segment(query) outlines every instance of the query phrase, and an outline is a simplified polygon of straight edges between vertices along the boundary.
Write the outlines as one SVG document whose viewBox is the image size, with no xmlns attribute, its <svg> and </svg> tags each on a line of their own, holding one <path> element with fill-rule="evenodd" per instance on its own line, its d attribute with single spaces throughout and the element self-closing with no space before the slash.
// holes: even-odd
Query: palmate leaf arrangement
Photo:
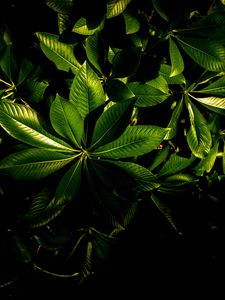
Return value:
<svg viewBox="0 0 225 300">
<path fill-rule="evenodd" d="M 58 14 L 59 35 L 42 32 L 37 32 L 36 37 L 45 56 L 52 62 L 68 88 L 68 98 L 57 90 L 50 102 L 49 115 L 45 119 L 35 109 L 44 96 L 49 85 L 48 81 L 40 80 L 39 73 L 27 59 L 23 59 L 17 77 L 11 43 L 7 43 L 5 35 L 1 37 L 5 45 L 1 50 L 0 66 L 4 77 L 1 81 L 0 122 L 2 129 L 15 139 L 23 143 L 18 146 L 20 150 L 7 155 L 0 161 L 0 171 L 3 177 L 9 175 L 23 184 L 25 180 L 35 181 L 47 177 L 50 183 L 33 196 L 28 210 L 22 220 L 34 231 L 32 241 L 36 246 L 60 256 L 60 250 L 66 248 L 67 254 L 66 260 L 72 259 L 76 252 L 82 251 L 82 265 L 78 267 L 77 277 L 82 279 L 92 274 L 93 259 L 103 260 L 109 251 L 109 245 L 115 241 L 117 235 L 127 227 L 134 217 L 141 199 L 150 199 L 160 210 L 175 230 L 178 230 L 168 202 L 169 197 L 179 197 L 180 193 L 193 190 L 193 186 L 197 186 L 199 178 L 210 173 L 216 174 L 218 180 L 223 180 L 225 171 L 224 133 L 221 127 L 225 112 L 225 81 L 224 77 L 225 61 L 224 35 L 225 27 L 225 12 L 222 2 L 213 10 L 203 17 L 190 10 L 185 12 L 187 22 L 185 29 L 178 29 L 181 21 L 173 17 L 172 12 L 164 6 L 163 1 L 152 0 L 150 5 L 157 19 L 156 23 L 164 22 L 164 31 L 157 27 L 147 16 L 147 11 L 142 7 L 142 14 L 135 14 L 138 4 L 131 0 L 101 1 L 99 13 L 93 21 L 91 13 L 81 14 L 72 19 L 77 4 L 76 1 L 49 0 L 46 4 Z M 108 33 L 112 20 L 122 18 L 129 47 L 118 47 L 113 45 Z M 160 126 L 149 123 L 139 124 L 139 118 L 156 107 L 163 108 L 168 107 L 169 116 L 166 124 Z M 150 71 L 145 69 L 146 58 L 157 50 L 159 41 L 167 51 L 166 57 L 162 55 L 155 77 Z M 57 221 L 62 222 L 73 209 L 81 212 L 80 223 L 63 235 L 58 229 Z M 23 241 L 18 237 L 15 246 L 25 262 L 35 261 Z M 191 62 L 197 70 L 193 81 L 184 76 L 186 68 L 186 61 Z M 217 157 L 222 157 L 221 173 L 213 172 Z M 85 59 L 78 59 L 75 50 L 81 46 Z M 179 148 L 179 143 L 188 143 L 184 154 Z M 151 162 L 145 163 L 143 157 L 150 154 Z M 34 267 L 45 272 L 43 268 L 34 263 Z M 78 39 L 67 39 L 70 33 Z M 144 71 L 144 78 L 137 77 Z"/>
</svg>

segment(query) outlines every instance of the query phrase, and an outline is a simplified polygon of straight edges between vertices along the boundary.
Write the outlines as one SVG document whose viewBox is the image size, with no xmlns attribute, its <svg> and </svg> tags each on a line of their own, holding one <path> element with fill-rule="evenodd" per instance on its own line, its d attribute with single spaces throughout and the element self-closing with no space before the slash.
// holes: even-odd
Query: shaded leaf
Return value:
<svg viewBox="0 0 225 300">
<path fill-rule="evenodd" d="M 166 160 L 169 153 L 170 147 L 168 144 L 167 146 L 163 148 L 163 149 L 158 152 L 154 158 L 152 163 L 148 168 L 149 171 L 153 171 L 156 168 Z"/>
<path fill-rule="evenodd" d="M 166 80 L 168 84 L 185 84 L 186 82 L 186 80 L 182 73 L 175 76 L 171 77 L 170 76 L 170 75 L 172 71 L 172 67 L 168 65 L 165 64 L 161 64 L 160 67 L 159 74 Z"/>
<path fill-rule="evenodd" d="M 170 129 L 168 132 L 165 137 L 165 140 L 169 140 L 176 136 L 178 128 L 178 124 L 179 122 L 180 116 L 183 110 L 183 99 L 180 99 L 176 104 L 176 106 L 173 111 L 172 114 L 171 118 L 168 125 L 166 127 Z"/>
<path fill-rule="evenodd" d="M 126 30 L 126 34 L 133 34 L 139 31 L 140 27 L 140 24 L 137 18 L 131 14 L 126 10 L 123 13 L 123 15 L 125 23 Z"/>
<path fill-rule="evenodd" d="M 183 72 L 184 68 L 184 62 L 180 52 L 179 49 L 176 44 L 170 36 L 169 41 L 169 49 L 171 64 L 171 70 L 170 77 L 173 77 L 178 75 Z"/>
<path fill-rule="evenodd" d="M 116 79 L 112 79 L 108 81 L 106 86 L 105 87 L 107 94 L 110 100 L 115 102 L 125 100 L 131 98 L 132 98 L 135 96 L 125 83 L 124 83 L 120 80 Z"/>
</svg>

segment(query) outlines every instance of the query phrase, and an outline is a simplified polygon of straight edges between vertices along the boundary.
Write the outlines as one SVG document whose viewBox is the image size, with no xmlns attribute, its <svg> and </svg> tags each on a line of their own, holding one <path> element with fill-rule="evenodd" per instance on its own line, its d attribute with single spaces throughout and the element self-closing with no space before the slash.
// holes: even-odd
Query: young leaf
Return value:
<svg viewBox="0 0 225 300">
<path fill-rule="evenodd" d="M 50 116 L 51 122 L 53 127 L 57 133 L 73 142 L 73 144 L 78 148 L 82 147 L 81 146 L 81 141 L 83 134 L 83 120 L 80 115 L 74 103 L 74 102 L 66 100 L 65 99 L 58 95 L 57 95 L 51 106 L 50 112 Z"/>
<path fill-rule="evenodd" d="M 183 99 L 181 99 L 177 102 L 176 106 L 173 111 L 172 116 L 167 127 L 168 128 L 170 129 L 166 135 L 165 138 L 165 140 L 169 140 L 173 138 L 177 133 L 179 119 L 183 109 Z"/>
<path fill-rule="evenodd" d="M 132 115 L 134 103 L 134 99 L 123 100 L 117 103 L 112 106 L 103 113 L 97 121 L 94 129 L 93 136 L 91 144 L 91 148 L 96 147 L 94 148 L 101 146 L 114 140 L 120 136 L 124 131 L 128 125 L 130 121 Z"/>
<path fill-rule="evenodd" d="M 176 154 L 172 154 L 170 157 L 163 166 L 157 175 L 159 177 L 166 176 L 180 172 L 182 170 L 183 170 L 191 165 L 195 159 L 195 158 L 192 154 L 190 158 L 188 158 L 182 157 Z"/>
<path fill-rule="evenodd" d="M 120 14 L 125 10 L 127 6 L 131 1 L 132 0 L 109 0 L 107 3 L 107 9 L 106 18 L 112 18 Z"/>
<path fill-rule="evenodd" d="M 178 75 L 183 72 L 184 68 L 184 62 L 179 50 L 179 49 L 176 44 L 170 36 L 169 41 L 169 49 L 171 64 L 172 65 L 171 70 L 170 77 L 173 77 Z"/>
<path fill-rule="evenodd" d="M 40 42 L 40 45 L 42 50 L 49 60 L 51 60 L 56 66 L 59 70 L 62 70 L 67 72 L 71 69 L 74 74 L 77 72 L 81 65 L 80 64 L 75 57 L 72 45 L 64 43 L 59 41 L 59 36 L 48 33 L 42 32 L 37 32 L 36 35 Z"/>
<path fill-rule="evenodd" d="M 124 20 L 125 22 L 126 30 L 126 34 L 133 34 L 139 31 L 140 27 L 140 24 L 137 18 L 131 14 L 126 10 L 123 13 Z"/>
<path fill-rule="evenodd" d="M 97 150 L 91 154 L 94 156 L 106 158 L 112 158 L 116 159 L 137 156 L 145 154 L 155 149 L 162 142 L 167 130 L 163 128 L 155 126 L 147 125 L 139 125 L 133 126 L 128 127 L 122 135 L 118 139 L 100 147 L 96 149 Z"/>
<path fill-rule="evenodd" d="M 69 170 L 68 170 L 60 181 L 58 186 L 56 192 L 54 199 L 53 204 L 57 206 L 65 205 L 69 203 L 75 198 L 79 191 L 81 182 L 81 176 L 82 160 L 78 159 Z"/>
<path fill-rule="evenodd" d="M 34 149 L 28 149 L 24 150 L 11 154 L 3 159 L 0 163 L 0 173 L 8 174 L 12 177 L 16 179 L 24 179 L 28 180 L 37 179 L 45 177 L 54 172 L 60 169 L 66 165 L 74 159 L 74 155 L 67 155 L 57 152 L 49 150 L 32 148 Z"/>
<path fill-rule="evenodd" d="M 128 87 L 133 93 L 137 99 L 135 105 L 139 107 L 144 107 L 153 106 L 158 104 L 161 103 L 167 99 L 169 95 L 168 94 L 161 91 L 161 90 L 154 87 L 148 84 L 143 84 L 139 82 L 132 82 L 127 84 Z"/>
<path fill-rule="evenodd" d="M 204 39 L 185 38 L 181 38 L 176 36 L 176 38 L 183 49 L 195 62 L 204 68 L 208 70 L 219 72 L 225 70 L 225 47 L 220 43 L 215 41 Z"/>
<path fill-rule="evenodd" d="M 201 160 L 197 166 L 195 168 L 195 172 L 197 176 L 202 176 L 204 173 L 205 172 L 209 173 L 212 169 L 215 163 L 218 151 L 219 144 L 217 141 L 214 146 L 209 152 L 207 156 Z"/>
<path fill-rule="evenodd" d="M 70 100 L 75 102 L 76 107 L 83 119 L 91 112 L 98 108 L 105 102 L 105 98 L 104 91 L 102 87 L 101 83 L 97 75 L 88 64 L 85 62 L 80 69 L 75 78 L 72 84 L 70 92 Z"/>
<path fill-rule="evenodd" d="M 48 133 L 42 126 L 40 122 L 40 118 L 36 112 L 32 109 L 26 105 L 18 104 L 8 101 L 0 101 L 0 124 L 8 133 L 10 135 L 16 139 L 35 147 L 50 149 L 54 149 L 56 151 L 70 152 L 74 150 L 68 144 L 61 140 Z"/>
<path fill-rule="evenodd" d="M 207 122 L 203 116 L 195 106 L 194 104 L 189 102 L 188 100 L 187 105 L 187 106 L 189 114 L 190 124 L 190 128 L 188 132 L 187 133 L 187 141 L 190 148 L 192 152 L 196 157 L 203 158 L 210 150 L 212 142 L 212 140 L 209 128 Z"/>
</svg>

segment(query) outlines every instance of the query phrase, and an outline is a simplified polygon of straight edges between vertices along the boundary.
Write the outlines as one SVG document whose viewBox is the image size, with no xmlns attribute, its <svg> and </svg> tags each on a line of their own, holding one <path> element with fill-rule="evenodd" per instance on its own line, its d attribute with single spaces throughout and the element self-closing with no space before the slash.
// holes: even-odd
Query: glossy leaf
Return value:
<svg viewBox="0 0 225 300">
<path fill-rule="evenodd" d="M 123 13 L 123 15 L 125 23 L 126 30 L 126 34 L 133 34 L 137 32 L 140 28 L 140 24 L 137 18 L 131 14 L 126 10 Z"/>
<path fill-rule="evenodd" d="M 18 104 L 8 101 L 0 101 L 0 125 L 14 138 L 32 146 L 41 148 L 52 149 L 59 151 L 70 152 L 74 150 L 68 144 L 61 140 L 55 137 L 49 133 L 43 128 L 41 124 L 39 115 L 33 109 L 26 105 Z"/>
<path fill-rule="evenodd" d="M 209 128 L 207 122 L 203 116 L 193 103 L 188 102 L 187 105 L 188 110 L 189 114 L 190 124 L 190 128 L 187 133 L 187 141 L 190 148 L 192 152 L 196 157 L 203 158 L 210 150 L 212 142 L 212 140 Z"/>
<path fill-rule="evenodd" d="M 170 36 L 169 41 L 169 49 L 171 64 L 171 70 L 170 77 L 173 77 L 178 75 L 183 72 L 184 68 L 184 62 L 179 49 L 176 44 Z"/>
<path fill-rule="evenodd" d="M 82 66 L 75 78 L 72 84 L 70 92 L 70 100 L 75 103 L 76 107 L 83 119 L 90 113 L 102 105 L 105 101 L 105 97 L 103 89 L 100 81 L 97 75 L 88 64 L 85 62 Z"/>
<path fill-rule="evenodd" d="M 50 116 L 51 122 L 53 127 L 57 133 L 73 142 L 73 144 L 78 148 L 82 147 L 81 146 L 81 141 L 83 134 L 83 120 L 80 115 L 74 103 L 74 102 L 66 100 L 60 96 L 58 95 L 57 95 L 51 106 L 50 112 Z"/>
<path fill-rule="evenodd" d="M 71 202 L 77 195 L 79 191 L 81 182 L 81 178 L 82 160 L 78 159 L 73 165 L 65 174 L 60 181 L 56 191 L 55 197 L 53 202 L 55 206 L 59 206 L 67 204 Z"/>
<path fill-rule="evenodd" d="M 86 17 L 82 17 L 76 22 L 72 30 L 72 32 L 74 32 L 83 35 L 91 35 L 102 30 L 104 27 L 104 22 L 105 22 L 104 18 L 101 19 L 98 25 L 89 24 L 88 19 Z"/>
<path fill-rule="evenodd" d="M 134 99 L 127 99 L 129 100 L 124 100 L 117 103 L 112 106 L 103 113 L 97 121 L 94 129 L 93 136 L 91 144 L 91 147 L 94 148 L 101 146 L 114 140 L 120 136 L 124 132 L 130 121 L 132 115 L 134 104 Z"/>
<path fill-rule="evenodd" d="M 159 177 L 166 176 L 177 173 L 185 169 L 191 165 L 195 159 L 194 155 L 189 158 L 187 158 L 177 155 L 179 154 L 172 154 L 160 170 L 157 175 Z"/>
<path fill-rule="evenodd" d="M 225 76 L 223 76 L 212 83 L 208 85 L 204 88 L 200 90 L 196 91 L 193 92 L 196 92 L 206 94 L 207 94 L 220 97 L 225 97 Z"/>
<path fill-rule="evenodd" d="M 101 36 L 97 31 L 96 33 L 90 36 L 86 39 L 85 46 L 87 57 L 90 63 L 98 70 L 100 74 L 103 74 L 103 70 L 102 65 L 103 65 L 106 53 L 104 52 L 106 51 L 104 42 Z"/>
<path fill-rule="evenodd" d="M 37 32 L 36 35 L 40 42 L 40 45 L 43 52 L 44 52 L 48 59 L 52 61 L 60 71 L 61 70 L 68 72 L 71 68 L 71 71 L 75 74 L 80 67 L 81 66 L 80 64 L 75 57 L 72 45 L 64 43 L 60 41 L 59 40 L 59 36 L 48 33 L 42 32 Z"/>
<path fill-rule="evenodd" d="M 179 124 L 181 114 L 183 110 L 183 99 L 180 99 L 176 104 L 176 106 L 173 111 L 172 114 L 171 118 L 168 125 L 167 126 L 170 130 L 168 132 L 165 137 L 166 140 L 170 140 L 171 139 L 175 136 L 176 136 L 178 128 L 178 122 Z"/>
<path fill-rule="evenodd" d="M 169 95 L 154 87 L 148 84 L 143 84 L 139 82 L 132 82 L 128 84 L 128 87 L 133 93 L 137 99 L 135 105 L 139 107 L 143 107 L 154 106 L 161 103 L 167 99 Z"/>
<path fill-rule="evenodd" d="M 180 45 L 187 54 L 198 64 L 204 68 L 208 70 L 220 72 L 225 70 L 225 48 L 221 43 L 214 41 L 210 41 L 206 39 L 182 38 L 180 38 L 176 37 Z"/>
<path fill-rule="evenodd" d="M 132 0 L 109 0 L 107 3 L 107 9 L 106 18 L 111 18 L 115 17 L 120 14 L 125 10 L 127 6 L 131 1 Z"/>
<path fill-rule="evenodd" d="M 145 154 L 151 151 L 157 147 L 162 141 L 165 135 L 167 130 L 163 128 L 155 126 L 147 125 L 139 125 L 133 126 L 128 127 L 122 135 L 116 140 L 98 148 L 96 150 L 93 154 L 94 156 L 106 158 L 112 158 L 116 159 L 137 156 Z"/>
<path fill-rule="evenodd" d="M 215 163 L 218 151 L 219 143 L 217 142 L 211 149 L 206 157 L 202 159 L 199 163 L 195 168 L 195 172 L 197 176 L 201 176 L 205 173 L 203 172 L 209 173 L 212 169 Z"/>
<path fill-rule="evenodd" d="M 210 109 L 210 107 L 221 109 L 225 110 L 225 98 L 215 97 L 209 97 L 197 98 L 195 97 L 194 99 L 201 103 L 205 105 Z"/>
<path fill-rule="evenodd" d="M 70 155 L 66 155 L 58 152 L 42 149 L 31 148 L 31 149 L 22 150 L 22 151 L 11 154 L 3 159 L 0 163 L 0 173 L 8 174 L 12 177 L 16 179 L 24 179 L 28 180 L 37 179 L 45 177 L 54 172 L 60 169 L 66 165 L 74 159 L 74 156 Z"/>
</svg>

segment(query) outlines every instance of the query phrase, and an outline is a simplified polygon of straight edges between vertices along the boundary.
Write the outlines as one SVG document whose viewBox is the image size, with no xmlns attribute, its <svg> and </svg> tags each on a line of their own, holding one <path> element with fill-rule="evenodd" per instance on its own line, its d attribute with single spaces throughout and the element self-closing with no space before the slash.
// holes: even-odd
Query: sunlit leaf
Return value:
<svg viewBox="0 0 225 300">
<path fill-rule="evenodd" d="M 178 75 L 183 72 L 184 68 L 184 62 L 180 52 L 179 49 L 176 44 L 171 37 L 170 39 L 169 37 L 169 49 L 171 64 L 171 70 L 170 77 L 173 77 Z"/>
<path fill-rule="evenodd" d="M 120 14 L 125 10 L 127 6 L 131 1 L 132 0 L 109 0 L 107 3 L 107 11 L 106 18 L 112 18 Z"/>
</svg>

